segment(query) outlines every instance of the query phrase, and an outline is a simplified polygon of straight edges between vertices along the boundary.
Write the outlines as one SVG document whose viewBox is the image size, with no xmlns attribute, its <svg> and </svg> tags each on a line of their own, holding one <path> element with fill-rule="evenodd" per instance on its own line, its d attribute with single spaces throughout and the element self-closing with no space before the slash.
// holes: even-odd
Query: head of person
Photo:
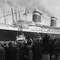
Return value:
<svg viewBox="0 0 60 60">
<path fill-rule="evenodd" d="M 47 33 L 46 35 L 45 33 L 45 37 L 48 37 Z"/>
<path fill-rule="evenodd" d="M 4 47 L 8 46 L 6 45 L 8 44 L 4 43 Z"/>
<path fill-rule="evenodd" d="M 9 42 L 8 45 L 10 48 L 12 46 L 12 42 Z"/>
<path fill-rule="evenodd" d="M 29 39 L 27 42 L 28 45 L 31 45 L 31 41 Z"/>
<path fill-rule="evenodd" d="M 51 37 L 47 34 L 45 34 L 45 37 L 49 38 Z"/>
</svg>

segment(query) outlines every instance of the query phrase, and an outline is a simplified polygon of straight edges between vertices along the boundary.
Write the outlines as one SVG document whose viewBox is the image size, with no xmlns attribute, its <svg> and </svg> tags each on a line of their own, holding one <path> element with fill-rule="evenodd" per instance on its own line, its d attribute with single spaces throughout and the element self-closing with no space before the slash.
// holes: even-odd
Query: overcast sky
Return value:
<svg viewBox="0 0 60 60">
<path fill-rule="evenodd" d="M 23 6 L 23 9 L 25 7 L 29 9 L 30 11 L 34 11 L 32 10 L 37 9 L 43 12 L 44 13 L 48 14 L 50 17 L 53 16 L 57 18 L 58 18 L 58 23 L 59 21 L 58 26 L 60 23 L 60 0 L 0 0 L 0 16 L 3 15 L 2 10 L 4 9 L 6 13 L 9 9 L 10 11 L 11 6 L 12 7 L 19 10 L 20 8 L 21 10 Z"/>
</svg>

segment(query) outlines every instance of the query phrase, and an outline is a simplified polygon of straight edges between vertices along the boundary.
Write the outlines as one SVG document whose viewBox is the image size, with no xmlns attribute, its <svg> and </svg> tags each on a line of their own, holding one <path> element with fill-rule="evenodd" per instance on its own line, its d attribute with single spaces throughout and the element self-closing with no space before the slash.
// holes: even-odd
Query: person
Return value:
<svg viewBox="0 0 60 60">
<path fill-rule="evenodd" d="M 50 46 L 49 42 L 50 36 L 47 34 L 45 34 L 45 35 L 42 40 L 43 40 L 42 44 L 42 48 L 43 54 L 42 59 L 46 59 L 46 60 L 50 59 L 50 53 L 49 55 L 50 49 L 49 45 Z"/>
<path fill-rule="evenodd" d="M 39 43 L 40 49 L 40 59 L 42 60 L 42 41 L 41 39 Z"/>
<path fill-rule="evenodd" d="M 32 56 L 33 58 L 32 48 L 33 42 L 31 38 L 30 41 L 29 39 L 27 43 L 28 43 L 29 54 L 28 55 L 28 60 L 33 60 Z"/>
<path fill-rule="evenodd" d="M 0 42 L 0 59 L 3 60 L 5 59 L 5 51 Z"/>
<path fill-rule="evenodd" d="M 54 43 L 53 39 L 50 39 L 50 41 L 49 46 L 50 44 L 49 48 L 50 46 L 50 52 L 49 50 L 50 56 L 50 60 L 52 60 L 52 56 L 54 53 Z"/>
<path fill-rule="evenodd" d="M 16 60 L 17 50 L 16 51 L 15 47 L 12 47 L 12 43 L 10 41 L 8 45 L 9 46 L 8 49 L 8 60 Z"/>
<path fill-rule="evenodd" d="M 49 46 L 49 38 L 51 37 L 46 34 L 43 38 L 43 44 L 42 42 L 43 48 L 43 54 L 49 54 L 49 49 L 50 51 Z"/>
<path fill-rule="evenodd" d="M 40 60 L 40 55 L 41 57 L 40 53 L 41 49 L 40 51 L 40 47 L 37 40 L 36 40 L 33 46 L 32 47 L 33 56 L 33 60 Z"/>
<path fill-rule="evenodd" d="M 19 60 L 19 55 L 20 45 L 18 44 L 16 44 L 15 49 L 16 47 L 17 53 L 16 60 Z"/>
<path fill-rule="evenodd" d="M 58 51 L 59 49 L 58 40 L 57 38 L 54 44 L 55 54 L 55 59 L 58 59 Z"/>
<path fill-rule="evenodd" d="M 20 60 L 28 60 L 28 56 L 29 52 L 27 45 L 27 43 L 22 43 L 20 49 L 19 54 Z"/>
<path fill-rule="evenodd" d="M 6 43 L 4 43 L 4 47 L 5 53 L 5 60 L 8 60 L 8 48 Z"/>
</svg>

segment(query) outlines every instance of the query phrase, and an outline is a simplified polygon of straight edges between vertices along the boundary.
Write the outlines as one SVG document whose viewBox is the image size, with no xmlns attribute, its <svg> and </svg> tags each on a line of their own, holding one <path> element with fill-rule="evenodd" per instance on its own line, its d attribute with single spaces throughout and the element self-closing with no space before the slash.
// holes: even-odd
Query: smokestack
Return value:
<svg viewBox="0 0 60 60">
<path fill-rule="evenodd" d="M 13 22 L 12 22 L 14 26 L 14 18 L 13 8 L 11 8 L 12 16 L 12 20 Z"/>
<path fill-rule="evenodd" d="M 41 16 L 43 14 L 37 11 L 33 11 L 33 21 L 36 22 L 41 22 Z"/>
<path fill-rule="evenodd" d="M 58 20 L 54 17 L 51 17 L 51 26 L 56 27 L 57 23 L 57 21 L 55 20 Z"/>
</svg>

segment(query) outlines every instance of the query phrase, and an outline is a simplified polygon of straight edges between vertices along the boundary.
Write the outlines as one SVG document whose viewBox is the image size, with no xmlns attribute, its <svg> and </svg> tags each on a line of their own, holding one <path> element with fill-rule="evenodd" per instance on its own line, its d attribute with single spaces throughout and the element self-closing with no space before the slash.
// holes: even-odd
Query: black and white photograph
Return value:
<svg viewBox="0 0 60 60">
<path fill-rule="evenodd" d="M 0 0 L 0 60 L 60 60 L 60 0 Z"/>
</svg>

